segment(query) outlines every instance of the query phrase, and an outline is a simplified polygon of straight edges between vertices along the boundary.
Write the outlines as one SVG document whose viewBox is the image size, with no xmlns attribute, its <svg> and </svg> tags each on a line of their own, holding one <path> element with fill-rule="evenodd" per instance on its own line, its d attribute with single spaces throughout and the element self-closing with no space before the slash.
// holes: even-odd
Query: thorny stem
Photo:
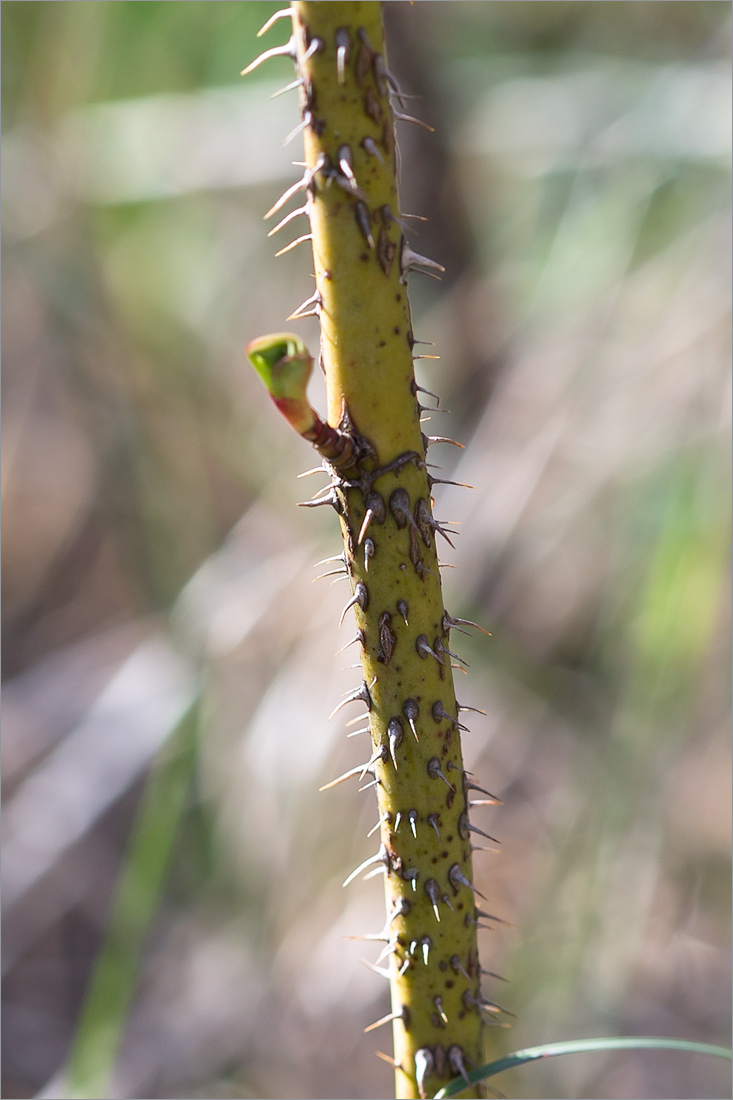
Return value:
<svg viewBox="0 0 733 1100">
<path fill-rule="evenodd" d="M 488 1007 L 481 994 L 470 826 L 451 662 L 450 621 L 444 610 L 436 549 L 436 533 L 413 368 L 413 336 L 406 286 L 408 271 L 440 267 L 412 252 L 402 234 L 396 185 L 394 117 L 390 100 L 394 81 L 386 69 L 380 4 L 373 2 L 295 2 L 291 4 L 294 61 L 299 79 L 306 161 L 303 186 L 312 235 L 317 293 L 294 314 L 317 313 L 321 323 L 321 363 L 326 375 L 329 425 L 356 444 L 330 459 L 334 487 L 325 499 L 339 512 L 362 659 L 363 683 L 349 698 L 366 706 L 372 745 L 369 762 L 353 774 L 374 775 L 381 823 L 381 851 L 364 868 L 384 864 L 386 897 L 383 958 L 388 959 L 392 1012 L 397 1097 L 424 1097 L 483 1061 L 481 1011 Z M 467 1087 L 462 1096 L 480 1096 L 477 1086 Z"/>
</svg>

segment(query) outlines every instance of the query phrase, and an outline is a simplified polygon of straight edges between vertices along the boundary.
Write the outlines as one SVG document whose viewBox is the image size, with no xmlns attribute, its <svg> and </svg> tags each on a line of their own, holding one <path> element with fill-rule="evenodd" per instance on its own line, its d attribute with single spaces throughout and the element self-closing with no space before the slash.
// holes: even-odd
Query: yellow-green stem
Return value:
<svg viewBox="0 0 733 1100">
<path fill-rule="evenodd" d="M 431 1096 L 446 1080 L 482 1061 L 481 994 L 467 801 L 450 654 L 450 624 L 443 607 L 429 479 L 413 367 L 413 337 L 406 285 L 407 272 L 419 262 L 404 241 L 396 185 L 394 123 L 385 64 L 380 4 L 373 2 L 297 2 L 291 3 L 297 71 L 303 82 L 301 93 L 306 160 L 305 187 L 312 234 L 317 293 L 314 300 L 322 331 L 321 362 L 326 374 L 329 424 L 368 442 L 367 457 L 350 469 L 334 471 L 334 502 L 339 512 L 362 652 L 363 684 L 357 695 L 369 712 L 385 874 L 387 924 L 385 934 L 391 986 L 397 1097 Z M 464 1096 L 479 1096 L 475 1087 L 466 1088 Z"/>
</svg>

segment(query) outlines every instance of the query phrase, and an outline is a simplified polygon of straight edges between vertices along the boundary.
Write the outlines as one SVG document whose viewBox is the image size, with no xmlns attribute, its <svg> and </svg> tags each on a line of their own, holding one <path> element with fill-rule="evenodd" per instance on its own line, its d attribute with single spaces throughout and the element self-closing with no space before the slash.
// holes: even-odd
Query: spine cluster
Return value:
<svg viewBox="0 0 733 1100">
<path fill-rule="evenodd" d="M 329 413 L 327 425 L 309 407 L 298 430 L 321 452 L 327 484 L 306 506 L 333 506 L 339 517 L 344 547 L 328 574 L 344 572 L 352 588 L 340 622 L 353 610 L 361 659 L 362 681 L 338 703 L 331 716 L 354 703 L 362 708 L 362 732 L 372 740 L 366 760 L 323 788 L 353 777 L 378 794 L 379 848 L 346 879 L 383 870 L 386 898 L 385 927 L 367 938 L 383 943 L 376 968 L 390 980 L 392 1010 L 366 1030 L 393 1022 L 397 1097 L 424 1097 L 482 1062 L 482 1025 L 504 1011 L 482 994 L 476 930 L 499 919 L 479 906 L 472 871 L 473 838 L 486 835 L 469 819 L 470 808 L 498 801 L 475 783 L 463 765 L 460 737 L 463 707 L 456 702 L 452 671 L 461 660 L 452 650 L 451 633 L 477 624 L 448 615 L 443 605 L 436 540 L 439 535 L 452 545 L 450 526 L 433 518 L 432 491 L 436 481 L 426 457 L 429 446 L 454 442 L 422 433 L 422 391 L 414 379 L 414 339 L 406 290 L 409 271 L 439 272 L 441 266 L 414 252 L 406 241 L 395 185 L 395 121 L 409 121 L 383 54 L 380 4 L 295 2 L 281 14 L 291 16 L 293 33 L 288 45 L 265 52 L 251 67 L 270 56 L 288 53 L 295 63 L 306 157 L 303 175 L 271 208 L 271 216 L 301 192 L 305 202 L 281 218 L 276 231 L 303 214 L 311 229 L 280 251 L 312 240 L 317 290 L 290 317 L 318 316 L 321 324 L 320 364 L 326 375 Z M 467 1081 L 463 1096 L 479 1095 Z M 278 338 L 303 347 L 296 336 Z"/>
</svg>

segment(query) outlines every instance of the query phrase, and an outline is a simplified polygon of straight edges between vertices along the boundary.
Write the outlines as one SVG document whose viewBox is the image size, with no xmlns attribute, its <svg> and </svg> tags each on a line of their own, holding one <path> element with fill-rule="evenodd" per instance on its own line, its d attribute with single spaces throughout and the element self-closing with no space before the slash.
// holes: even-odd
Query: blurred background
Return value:
<svg viewBox="0 0 733 1100">
<path fill-rule="evenodd" d="M 375 798 L 346 784 L 319 795 L 318 787 L 366 757 L 332 708 L 353 681 L 348 622 L 336 629 L 346 586 L 312 582 L 315 561 L 340 549 L 334 516 L 295 507 L 315 489 L 297 478 L 315 456 L 278 418 L 242 351 L 247 340 L 276 329 L 312 289 L 307 246 L 273 258 L 298 229 L 268 241 L 262 215 L 299 174 L 297 93 L 270 98 L 293 77 L 287 57 L 237 76 L 260 51 L 285 41 L 287 22 L 254 39 L 277 3 L 69 2 L 2 3 L 3 639 L 3 1096 L 388 1098 L 390 1034 L 361 1030 L 388 1009 L 386 984 L 360 963 L 378 952 L 349 936 L 376 931 L 385 921 L 380 883 L 340 883 L 374 848 Z M 476 811 L 475 822 L 501 839 L 501 853 L 476 853 L 477 885 L 512 927 L 482 934 L 483 966 L 510 981 L 487 980 L 485 992 L 518 1015 L 511 1030 L 492 1030 L 487 1055 L 548 1041 L 613 1033 L 730 1042 L 730 5 L 716 2 L 387 3 L 389 65 L 434 133 L 400 122 L 402 212 L 419 214 L 411 245 L 447 266 L 443 282 L 411 277 L 415 332 L 441 359 L 417 361 L 419 382 L 442 397 L 428 430 L 460 439 L 466 450 L 445 449 L 445 475 L 476 489 L 436 488 L 436 516 L 463 524 L 443 575 L 448 609 L 493 631 L 460 641 L 471 671 L 457 686 L 461 702 L 485 709 L 464 739 L 468 767 L 505 805 Z M 644 1052 L 556 1059 L 496 1079 L 508 1097 L 730 1097 L 727 1064 L 696 1055 Z M 318 327 L 309 320 L 294 327 L 314 348 Z"/>
</svg>

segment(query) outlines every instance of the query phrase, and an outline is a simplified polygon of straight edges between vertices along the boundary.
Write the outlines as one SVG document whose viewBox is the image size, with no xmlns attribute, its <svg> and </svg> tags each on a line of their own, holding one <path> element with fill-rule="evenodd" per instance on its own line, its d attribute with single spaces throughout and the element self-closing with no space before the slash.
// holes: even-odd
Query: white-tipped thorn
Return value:
<svg viewBox="0 0 733 1100">
<path fill-rule="evenodd" d="M 313 239 L 311 233 L 300 236 L 282 249 L 275 253 L 275 258 L 282 256 L 296 247 L 300 244 Z"/>
<path fill-rule="evenodd" d="M 313 568 L 315 568 L 321 565 L 327 564 L 338 561 L 346 565 L 346 556 L 342 553 L 329 556 L 314 563 Z M 304 476 L 303 474 L 298 476 Z"/>
<path fill-rule="evenodd" d="M 472 790 L 485 795 L 490 799 L 498 804 L 503 804 L 501 799 L 499 799 L 487 790 L 471 781 L 464 778 L 464 791 Z"/>
<path fill-rule="evenodd" d="M 448 1018 L 444 1011 L 442 1003 L 442 998 L 439 996 L 435 996 L 433 999 L 433 1003 L 439 1016 L 445 1024 L 449 1023 Z"/>
<path fill-rule="evenodd" d="M 409 495 L 406 490 L 402 488 L 398 488 L 391 495 L 389 501 L 389 507 L 399 528 L 404 528 L 406 524 L 409 524 L 418 536 L 421 537 L 421 531 L 411 512 Z"/>
<path fill-rule="evenodd" d="M 464 968 L 461 962 L 460 958 L 457 954 L 450 957 L 450 964 L 455 973 L 460 974 L 465 977 L 467 981 L 471 981 L 470 976 Z"/>
<path fill-rule="evenodd" d="M 358 605 L 362 610 L 366 609 L 368 599 L 368 595 L 366 587 L 362 582 L 357 582 L 355 587 L 353 596 L 346 604 L 342 611 L 339 622 L 339 628 L 342 625 L 347 612 L 353 606 Z"/>
<path fill-rule="evenodd" d="M 397 1011 L 391 1012 L 365 1028 L 364 1031 L 366 1033 L 376 1029 L 383 1025 L 398 1019 L 405 1020 L 405 1009 L 404 1007 Z"/>
<path fill-rule="evenodd" d="M 419 271 L 434 278 L 440 278 L 440 274 L 445 272 L 444 266 L 413 251 L 404 238 L 400 259 L 401 273 L 401 282 L 406 282 L 406 277 L 409 271 Z"/>
<path fill-rule="evenodd" d="M 473 485 L 466 483 L 460 483 L 456 481 L 448 479 L 443 479 L 428 475 L 428 481 L 431 488 L 436 484 L 443 484 L 470 489 L 476 489 Z"/>
<path fill-rule="evenodd" d="M 359 630 L 353 638 L 339 649 L 334 655 L 339 655 L 352 645 L 359 641 L 363 646 L 364 642 L 364 635 L 363 631 Z"/>
<path fill-rule="evenodd" d="M 265 61 L 278 56 L 294 56 L 294 39 L 291 37 L 288 43 L 282 46 L 273 48 L 262 53 L 241 71 L 240 75 L 244 76 L 247 75 Z"/>
<path fill-rule="evenodd" d="M 498 839 L 491 836 L 482 830 L 473 825 L 469 822 L 467 825 L 467 829 L 471 832 L 475 833 L 485 838 L 490 840 L 496 844 L 502 844 Z"/>
<path fill-rule="evenodd" d="M 455 1044 L 448 1049 L 448 1062 L 452 1073 L 457 1076 L 461 1076 L 465 1080 L 466 1084 L 470 1086 L 471 1082 L 468 1075 L 463 1055 L 463 1050 L 459 1045 Z"/>
<path fill-rule="evenodd" d="M 330 476 L 330 471 L 322 464 L 321 466 L 315 467 L 296 475 L 297 479 L 301 479 L 316 474 L 322 474 Z"/>
<path fill-rule="evenodd" d="M 393 110 L 393 116 L 396 121 L 404 121 L 416 124 L 432 133 L 435 133 L 435 128 L 426 122 L 415 117 Z"/>
<path fill-rule="evenodd" d="M 432 906 L 437 921 L 440 922 L 440 915 L 438 905 L 438 901 L 440 897 L 440 889 L 437 882 L 433 877 L 426 881 L 424 889 Z"/>
<path fill-rule="evenodd" d="M 367 872 L 364 876 L 363 881 L 367 881 L 379 875 L 385 875 L 387 872 L 387 868 L 383 866 L 378 866 L 371 870 L 373 871 Z"/>
<path fill-rule="evenodd" d="M 477 997 L 473 996 L 469 991 L 465 991 L 462 998 L 465 1007 L 474 1006 L 486 1012 L 494 1014 L 503 1013 L 506 1015 L 514 1017 L 515 1014 L 495 1003 L 488 1000 L 481 995 Z"/>
<path fill-rule="evenodd" d="M 336 485 L 333 481 L 317 491 L 310 499 L 313 502 L 317 502 L 322 499 L 328 501 L 335 491 Z"/>
<path fill-rule="evenodd" d="M 439 396 L 432 392 L 419 385 L 415 384 L 414 388 L 416 392 L 424 393 L 432 397 L 437 401 L 436 410 L 431 411 L 437 411 L 437 407 L 440 403 L 440 399 Z M 424 343 L 421 341 L 415 341 L 415 343 Z"/>
<path fill-rule="evenodd" d="M 391 954 L 395 953 L 399 945 L 398 942 L 398 936 L 388 940 L 383 949 L 380 953 L 376 960 L 376 964 L 380 962 Z M 390 921 L 388 921 L 385 930 L 385 934 L 389 927 Z"/>
<path fill-rule="evenodd" d="M 484 898 L 484 896 L 470 881 L 463 873 L 458 863 L 454 863 L 451 867 L 448 873 L 448 879 L 451 885 L 457 894 L 461 885 L 467 887 L 471 890 L 479 897 Z"/>
<path fill-rule="evenodd" d="M 364 568 L 367 573 L 369 569 L 369 561 L 374 557 L 375 551 L 375 542 L 370 538 L 366 538 L 364 541 Z"/>
<path fill-rule="evenodd" d="M 349 738 L 366 733 L 370 732 L 371 726 L 367 725 L 362 727 L 347 734 L 347 738 Z M 363 716 L 359 716 L 360 721 Z"/>
<path fill-rule="evenodd" d="M 366 495 L 365 500 L 366 512 L 359 533 L 356 543 L 360 545 L 370 524 L 374 522 L 380 525 L 384 523 L 386 516 L 386 508 L 383 499 L 379 493 L 375 491 L 371 491 Z"/>
<path fill-rule="evenodd" d="M 481 997 L 477 997 L 469 990 L 465 990 L 462 996 L 462 1001 L 465 1008 L 469 1009 L 475 1007 L 490 1012 L 494 1012 L 498 1013 L 500 1010 L 498 1005 L 494 1005 L 490 1002 L 486 1001 Z"/>
<path fill-rule="evenodd" d="M 299 77 L 271 95 L 270 99 L 278 98 L 288 92 L 296 89 L 300 87 L 305 83 L 302 77 Z"/>
<path fill-rule="evenodd" d="M 423 956 L 424 965 L 428 966 L 429 954 L 432 943 L 430 937 L 424 936 L 420 941 L 419 945 Z"/>
<path fill-rule="evenodd" d="M 377 966 L 377 965 L 365 959 L 360 959 L 360 961 L 371 970 L 377 974 L 389 980 L 391 976 L 390 971 L 386 968 Z"/>
<path fill-rule="evenodd" d="M 367 718 L 368 718 L 368 712 L 365 714 L 358 715 L 345 723 L 345 727 L 348 728 Z"/>
<path fill-rule="evenodd" d="M 443 773 L 440 767 L 440 763 L 438 757 L 432 757 L 427 766 L 428 775 L 432 778 L 439 778 L 449 787 L 451 791 L 455 791 L 455 788 L 449 781 Z"/>
<path fill-rule="evenodd" d="M 390 812 L 385 812 L 380 818 L 377 822 L 367 834 L 367 838 L 370 838 L 374 832 L 381 828 L 381 825 L 388 821 L 390 817 Z"/>
<path fill-rule="evenodd" d="M 374 239 L 371 230 L 371 226 L 368 208 L 365 202 L 361 201 L 356 204 L 354 210 L 355 216 L 359 230 L 371 249 L 374 249 L 375 245 Z"/>
<path fill-rule="evenodd" d="M 435 1062 L 433 1054 L 430 1048 L 426 1047 L 422 1047 L 416 1051 L 414 1059 L 416 1079 L 419 1093 L 421 1100 L 426 1100 L 427 1094 L 425 1087 L 426 1078 L 430 1077 L 434 1073 L 435 1067 Z"/>
<path fill-rule="evenodd" d="M 311 58 L 315 53 L 322 52 L 325 44 L 323 39 L 315 36 L 312 39 L 310 44 L 304 54 L 301 62 L 305 62 Z"/>
<path fill-rule="evenodd" d="M 341 27 L 336 31 L 335 38 L 337 49 L 337 80 L 339 85 L 345 84 L 345 67 L 349 59 L 351 52 L 351 38 L 349 32 L 346 27 Z"/>
<path fill-rule="evenodd" d="M 402 708 L 403 714 L 407 720 L 413 733 L 415 739 L 419 744 L 419 739 L 416 727 L 416 720 L 419 715 L 419 708 L 417 702 L 413 699 L 406 699 L 403 704 Z"/>
<path fill-rule="evenodd" d="M 452 616 L 445 612 L 443 618 L 444 629 L 449 629 L 453 627 L 468 626 L 477 629 L 486 635 L 490 637 L 492 636 L 490 632 L 486 630 L 474 621 Z M 471 487 L 469 486 L 461 486 L 464 487 Z"/>
<path fill-rule="evenodd" d="M 465 667 L 470 667 L 467 661 L 447 648 L 441 640 L 440 638 L 436 638 L 434 645 L 437 653 L 446 653 L 455 660 Z"/>
<path fill-rule="evenodd" d="M 351 148 L 347 145 L 342 145 L 337 152 L 337 162 L 343 176 L 348 180 L 351 187 L 355 192 L 360 191 L 356 178 L 353 171 L 353 158 Z"/>
<path fill-rule="evenodd" d="M 515 927 L 511 923 L 495 915 L 491 914 L 476 907 L 475 912 L 476 917 L 486 919 L 510 928 Z"/>
<path fill-rule="evenodd" d="M 262 27 L 257 33 L 257 37 L 263 36 L 279 19 L 291 16 L 291 9 L 288 7 L 277 11 L 272 15 L 268 19 Z"/>
<path fill-rule="evenodd" d="M 388 756 L 388 750 L 386 746 L 380 745 L 374 752 L 370 758 L 363 767 L 360 779 L 363 779 L 364 775 L 370 770 L 377 761 L 385 763 Z"/>
<path fill-rule="evenodd" d="M 391 1056 L 380 1051 L 374 1051 L 375 1055 L 381 1059 L 386 1062 L 395 1069 L 402 1069 L 401 1063 L 400 1063 L 395 1059 Z"/>
<path fill-rule="evenodd" d="M 403 726 L 401 721 L 397 716 L 389 720 L 387 729 L 389 744 L 389 750 L 395 769 L 398 768 L 396 753 L 403 740 Z"/>
<path fill-rule="evenodd" d="M 455 550 L 455 546 L 451 538 L 445 529 L 445 525 L 455 525 L 453 521 L 438 521 L 434 519 L 430 525 L 434 531 L 441 535 L 450 546 Z M 451 534 L 455 535 L 461 532 L 452 532 Z"/>
<path fill-rule="evenodd" d="M 415 867 L 403 872 L 402 876 L 405 880 L 410 882 L 413 892 L 416 890 L 416 885 L 419 874 L 419 870 Z"/>
<path fill-rule="evenodd" d="M 384 159 L 380 150 L 375 140 L 370 137 L 366 137 L 362 140 L 361 144 L 368 156 L 375 156 L 378 160 L 380 164 L 384 165 Z"/>
<path fill-rule="evenodd" d="M 431 656 L 443 667 L 443 659 L 431 648 L 425 635 L 421 634 L 416 641 L 415 646 L 416 650 L 421 658 L 425 659 L 429 656 Z"/>
<path fill-rule="evenodd" d="M 320 153 L 313 167 L 307 169 L 297 181 L 285 190 L 275 203 L 266 213 L 264 217 L 265 221 L 272 216 L 286 204 L 287 200 L 292 198 L 299 191 L 307 190 L 310 185 L 311 181 L 325 166 L 328 159 L 325 153 Z"/>
<path fill-rule="evenodd" d="M 329 720 L 333 718 L 343 707 L 352 702 L 357 701 L 362 701 L 370 710 L 372 704 L 370 692 L 365 681 L 362 681 L 358 688 L 348 694 L 338 703 L 329 716 Z"/>
<path fill-rule="evenodd" d="M 398 600 L 396 605 L 398 610 L 404 621 L 405 625 L 409 625 L 408 620 L 408 611 L 409 613 L 408 604 L 403 600 Z"/>
<path fill-rule="evenodd" d="M 358 775 L 363 773 L 363 765 L 358 765 L 339 776 L 334 780 L 319 788 L 319 792 L 320 792 L 330 789 L 351 777 Z"/>
<path fill-rule="evenodd" d="M 418 817 L 418 812 L 414 809 L 409 810 L 407 815 L 411 830 L 415 839 L 417 839 L 416 824 Z"/>
<path fill-rule="evenodd" d="M 480 967 L 479 969 L 481 974 L 485 976 L 491 977 L 495 979 L 506 983 L 510 980 L 495 972 L 489 971 L 485 969 Z"/>
<path fill-rule="evenodd" d="M 368 528 L 369 525 L 374 517 L 375 513 L 372 509 L 367 509 L 366 513 L 359 532 L 357 540 L 357 544 L 360 545 Z"/>
<path fill-rule="evenodd" d="M 461 704 L 457 702 L 457 709 L 459 712 L 464 711 L 469 711 L 477 713 L 486 716 L 487 712 L 483 709 Z"/>
<path fill-rule="evenodd" d="M 401 897 L 396 901 L 393 911 L 388 920 L 387 924 L 387 928 L 399 917 L 408 915 L 411 908 L 411 903 L 407 898 Z"/>
<path fill-rule="evenodd" d="M 264 216 L 264 220 L 269 219 L 275 213 L 294 195 L 299 191 L 304 189 L 307 186 L 308 178 L 307 172 L 303 177 L 285 191 L 276 202 L 268 211 Z"/>
<path fill-rule="evenodd" d="M 465 445 L 451 438 L 442 436 L 431 436 L 427 437 L 430 445 L 439 443 L 452 445 L 465 450 Z"/>
<path fill-rule="evenodd" d="M 343 888 L 348 885 L 363 871 L 373 865 L 378 863 L 382 864 L 386 867 L 389 866 L 389 856 L 383 843 L 378 852 L 365 860 L 353 871 L 347 877 L 342 884 Z"/>
<path fill-rule="evenodd" d="M 275 226 L 268 232 L 267 236 L 271 237 L 297 217 L 308 213 L 308 209 L 307 205 L 305 205 L 290 212 Z M 295 314 L 291 314 L 291 316 L 287 318 L 289 320 L 293 318 Z"/>
<path fill-rule="evenodd" d="M 311 584 L 331 576 L 348 576 L 348 571 L 345 567 L 341 569 L 331 570 L 321 574 L 311 580 Z"/>
<path fill-rule="evenodd" d="M 322 307 L 322 300 L 320 291 L 316 290 L 313 295 L 308 298 L 287 317 L 288 321 L 296 319 L 305 319 L 306 317 L 319 315 Z"/>
<path fill-rule="evenodd" d="M 445 720 L 451 723 L 454 727 L 462 730 L 468 732 L 468 728 L 449 715 L 444 709 L 441 701 L 437 701 L 432 708 L 432 715 L 435 721 L 439 723 L 440 721 Z"/>
</svg>

